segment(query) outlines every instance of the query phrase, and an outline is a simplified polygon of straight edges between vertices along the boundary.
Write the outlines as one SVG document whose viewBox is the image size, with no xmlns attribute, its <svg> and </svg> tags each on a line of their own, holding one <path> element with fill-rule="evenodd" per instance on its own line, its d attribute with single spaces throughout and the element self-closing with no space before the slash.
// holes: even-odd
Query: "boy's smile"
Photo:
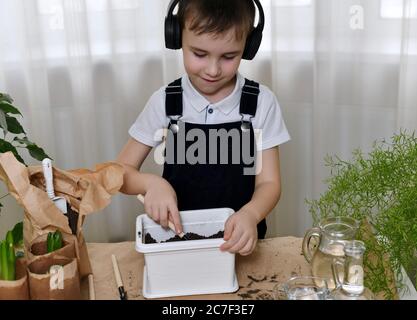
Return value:
<svg viewBox="0 0 417 320">
<path fill-rule="evenodd" d="M 191 82 L 196 89 L 212 103 L 215 103 L 225 98 L 233 91 L 235 84 L 237 71 L 239 67 L 245 44 L 246 38 L 240 39 L 236 39 L 235 30 L 231 29 L 221 34 L 197 34 L 189 29 L 187 23 L 182 34 L 182 46 L 183 50 L 184 66 Z"/>
</svg>

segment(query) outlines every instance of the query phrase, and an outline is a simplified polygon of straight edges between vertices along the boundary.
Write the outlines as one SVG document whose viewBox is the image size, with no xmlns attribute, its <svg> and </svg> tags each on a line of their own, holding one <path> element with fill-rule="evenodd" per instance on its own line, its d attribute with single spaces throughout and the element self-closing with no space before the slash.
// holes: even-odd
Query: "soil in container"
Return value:
<svg viewBox="0 0 417 320">
<path fill-rule="evenodd" d="M 148 233 L 146 233 L 145 238 L 145 244 L 160 243 L 171 242 L 180 241 L 195 240 L 211 239 L 222 238 L 224 237 L 224 231 L 219 231 L 219 232 L 208 237 L 197 234 L 191 232 L 187 233 L 186 234 L 187 239 L 182 238 L 177 235 L 165 241 L 158 242 Z"/>
</svg>

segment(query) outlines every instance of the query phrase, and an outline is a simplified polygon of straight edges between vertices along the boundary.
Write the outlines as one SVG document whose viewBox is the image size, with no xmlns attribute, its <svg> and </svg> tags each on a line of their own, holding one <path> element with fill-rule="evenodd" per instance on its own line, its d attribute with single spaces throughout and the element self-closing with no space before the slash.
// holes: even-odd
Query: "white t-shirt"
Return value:
<svg viewBox="0 0 417 320">
<path fill-rule="evenodd" d="M 190 123 L 201 124 L 214 124 L 227 123 L 241 121 L 242 117 L 239 112 L 240 101 L 245 80 L 238 72 L 235 88 L 231 94 L 219 102 L 212 104 L 193 87 L 187 75 L 182 76 L 183 100 L 183 114 L 181 121 Z M 290 137 L 284 122 L 279 104 L 273 92 L 264 85 L 260 85 L 260 89 L 256 114 L 252 121 L 253 128 L 257 131 L 262 133 L 262 143 L 258 145 L 258 150 L 265 150 L 282 144 L 290 140 Z M 165 105 L 165 90 L 166 86 L 163 86 L 152 95 L 148 101 L 145 107 L 129 130 L 130 136 L 136 140 L 148 146 L 155 147 L 161 143 L 160 130 L 168 127 L 170 119 L 166 116 Z"/>
</svg>

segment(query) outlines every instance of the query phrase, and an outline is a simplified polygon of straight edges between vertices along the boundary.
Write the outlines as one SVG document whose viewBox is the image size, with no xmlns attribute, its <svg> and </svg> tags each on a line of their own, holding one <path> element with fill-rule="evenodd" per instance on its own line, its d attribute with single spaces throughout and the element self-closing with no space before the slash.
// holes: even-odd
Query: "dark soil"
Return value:
<svg viewBox="0 0 417 320">
<path fill-rule="evenodd" d="M 48 254 L 47 247 L 47 241 L 44 241 L 35 243 L 31 246 L 30 252 L 34 255 L 37 256 Z M 63 248 L 69 244 L 69 242 L 63 240 L 62 247 Z"/>
<path fill-rule="evenodd" d="M 224 236 L 224 231 L 219 231 L 219 232 L 208 237 L 202 236 L 191 232 L 187 233 L 186 233 L 184 238 L 182 238 L 177 235 L 165 241 L 158 242 L 161 243 L 171 242 L 180 241 L 195 240 L 212 239 L 223 238 Z M 159 243 L 148 233 L 146 233 L 145 238 L 145 244 Z"/>
</svg>

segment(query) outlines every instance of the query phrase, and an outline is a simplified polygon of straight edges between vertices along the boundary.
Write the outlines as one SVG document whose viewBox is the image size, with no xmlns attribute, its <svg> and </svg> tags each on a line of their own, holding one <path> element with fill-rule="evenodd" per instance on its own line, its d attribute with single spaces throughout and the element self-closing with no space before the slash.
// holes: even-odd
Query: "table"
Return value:
<svg viewBox="0 0 417 320">
<path fill-rule="evenodd" d="M 205 295 L 200 295 L 164 298 L 164 300 L 177 299 L 187 300 L 191 299 L 224 300 L 269 300 L 274 298 L 273 289 L 278 283 L 282 283 L 294 276 L 311 274 L 310 268 L 301 251 L 302 238 L 288 237 L 278 237 L 258 241 L 257 247 L 250 256 L 244 256 L 236 255 L 236 271 L 239 285 L 239 289 L 236 293 Z M 129 300 L 143 300 L 142 291 L 142 282 L 144 262 L 144 255 L 135 251 L 135 242 L 123 242 L 119 243 L 87 243 L 88 250 L 94 276 L 95 295 L 97 300 L 118 300 L 119 296 L 112 267 L 111 255 L 116 254 L 121 275 Z M 88 281 L 84 280 L 82 284 L 83 297 L 88 299 Z"/>
</svg>

